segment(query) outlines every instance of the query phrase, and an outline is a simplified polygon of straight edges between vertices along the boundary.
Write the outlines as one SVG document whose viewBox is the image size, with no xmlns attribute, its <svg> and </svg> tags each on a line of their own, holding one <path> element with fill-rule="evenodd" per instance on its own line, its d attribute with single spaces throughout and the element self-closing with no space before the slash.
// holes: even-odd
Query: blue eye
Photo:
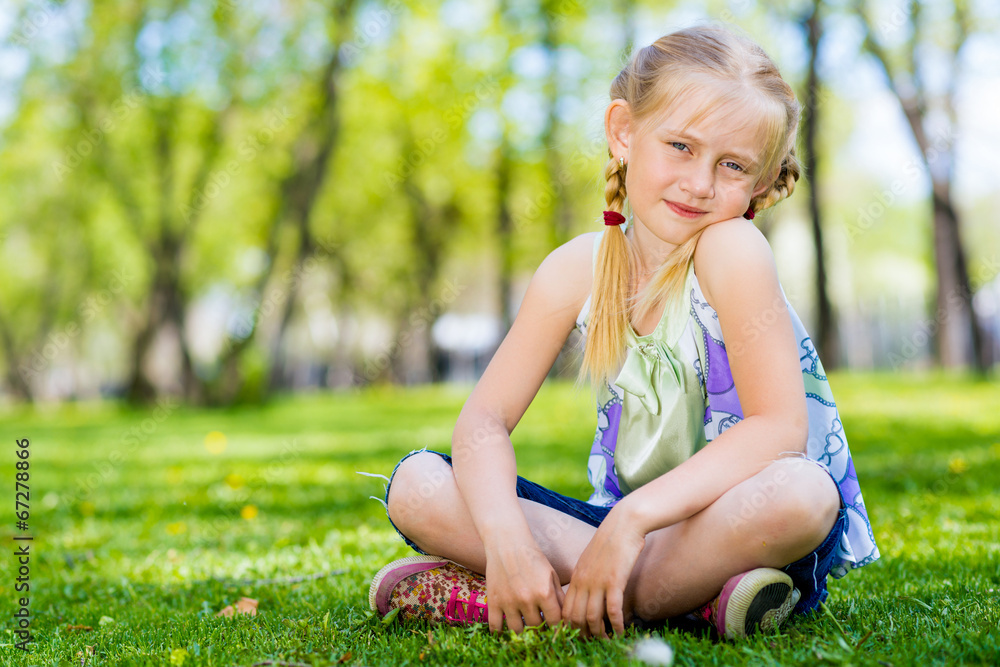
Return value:
<svg viewBox="0 0 1000 667">
<path fill-rule="evenodd" d="M 736 163 L 731 161 L 728 161 L 723 163 L 723 165 L 730 167 L 730 168 L 741 172 L 745 170 L 741 167 L 741 166 Z"/>
<path fill-rule="evenodd" d="M 683 151 L 687 150 L 687 145 L 680 142 L 671 142 L 671 146 L 679 150 Z"/>
</svg>

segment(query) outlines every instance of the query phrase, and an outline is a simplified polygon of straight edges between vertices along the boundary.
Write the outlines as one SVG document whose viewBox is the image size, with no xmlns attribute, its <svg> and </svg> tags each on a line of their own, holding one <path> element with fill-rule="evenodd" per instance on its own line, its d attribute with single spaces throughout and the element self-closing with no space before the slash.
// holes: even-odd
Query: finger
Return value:
<svg viewBox="0 0 1000 667">
<path fill-rule="evenodd" d="M 561 591 L 561 588 L 557 588 L 553 592 L 542 601 L 542 612 L 545 624 L 553 628 L 561 622 L 561 601 L 555 591 Z"/>
<path fill-rule="evenodd" d="M 495 633 L 501 632 L 503 628 L 503 616 L 499 605 L 491 602 L 493 597 L 487 594 L 487 608 L 490 632 Z"/>
<path fill-rule="evenodd" d="M 572 583 L 570 583 L 569 588 L 566 589 L 566 592 L 563 596 L 563 620 L 567 622 L 571 625 L 573 624 L 573 603 L 576 598 L 576 589 L 574 588 Z"/>
<path fill-rule="evenodd" d="M 586 607 L 586 617 L 587 625 L 592 635 L 603 638 L 608 638 L 604 624 L 605 608 L 603 591 L 592 591 L 589 596 Z"/>
<path fill-rule="evenodd" d="M 580 628 L 580 626 L 576 621 L 575 608 L 579 595 L 575 587 L 571 583 L 564 598 L 562 609 L 562 620 L 574 628 Z"/>
<path fill-rule="evenodd" d="M 532 606 L 527 608 L 525 612 L 522 615 L 523 622 L 525 627 L 540 626 L 544 623 L 541 614 L 541 608 L 537 606 Z"/>
<path fill-rule="evenodd" d="M 524 629 L 524 625 L 520 611 L 516 609 L 512 609 L 510 614 L 506 614 L 504 618 L 508 629 L 512 631 L 516 634 L 522 633 Z"/>
<path fill-rule="evenodd" d="M 607 613 L 612 625 L 613 632 L 618 636 L 623 636 L 625 631 L 624 624 L 623 601 L 623 592 L 616 589 L 608 590 L 607 607 Z"/>
</svg>

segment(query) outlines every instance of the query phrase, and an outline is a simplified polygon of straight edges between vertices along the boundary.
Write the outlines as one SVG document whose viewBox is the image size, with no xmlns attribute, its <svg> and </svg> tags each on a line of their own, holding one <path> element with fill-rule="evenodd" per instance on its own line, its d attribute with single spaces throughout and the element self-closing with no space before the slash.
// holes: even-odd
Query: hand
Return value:
<svg viewBox="0 0 1000 667">
<path fill-rule="evenodd" d="M 554 626 L 560 622 L 563 599 L 563 591 L 557 575 L 546 557 L 534 543 L 528 544 L 521 542 L 487 551 L 486 583 L 489 624 L 491 632 L 500 632 L 505 620 L 508 628 L 519 634 L 526 626 L 535 626 L 544 623 Z"/>
<path fill-rule="evenodd" d="M 645 543 L 645 537 L 637 527 L 625 518 L 625 513 L 616 507 L 605 518 L 578 561 L 565 597 L 562 609 L 563 616 L 572 626 L 581 630 L 583 635 L 608 638 L 604 622 L 605 611 L 615 633 L 621 635 L 625 632 L 623 603 L 625 586 Z"/>
</svg>

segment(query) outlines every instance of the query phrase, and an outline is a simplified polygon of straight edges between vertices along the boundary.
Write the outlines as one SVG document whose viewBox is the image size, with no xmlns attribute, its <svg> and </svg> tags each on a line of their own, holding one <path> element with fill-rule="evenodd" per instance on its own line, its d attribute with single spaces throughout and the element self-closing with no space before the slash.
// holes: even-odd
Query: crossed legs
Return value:
<svg viewBox="0 0 1000 667">
<path fill-rule="evenodd" d="M 685 614 L 716 597 L 729 577 L 756 567 L 782 567 L 809 554 L 823 542 L 836 520 L 840 504 L 838 489 L 828 474 L 818 466 L 801 458 L 790 457 L 775 461 L 759 473 L 732 488 L 709 507 L 681 522 L 649 534 L 625 590 L 625 618 L 634 614 L 648 621 L 663 619 Z M 433 452 L 414 454 L 401 463 L 394 476 L 388 498 L 389 515 L 395 525 L 424 551 L 449 559 L 479 573 L 486 573 L 485 550 L 455 481 L 451 466 Z M 534 537 L 565 587 L 569 582 L 576 563 L 597 528 L 541 504 L 521 498 L 520 502 Z"/>
</svg>

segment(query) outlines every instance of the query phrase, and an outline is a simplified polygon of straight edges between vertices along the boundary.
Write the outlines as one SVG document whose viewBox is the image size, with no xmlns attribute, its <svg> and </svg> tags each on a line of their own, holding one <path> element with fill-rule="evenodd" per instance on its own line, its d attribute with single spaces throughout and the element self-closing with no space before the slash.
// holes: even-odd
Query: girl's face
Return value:
<svg viewBox="0 0 1000 667">
<path fill-rule="evenodd" d="M 626 187 L 638 235 L 659 245 L 650 235 L 662 243 L 664 253 L 684 242 L 700 230 L 714 223 L 740 217 L 747 211 L 751 198 L 769 188 L 769 183 L 760 184 L 760 163 L 764 157 L 765 145 L 753 123 L 747 123 L 736 109 L 714 109 L 692 123 L 688 122 L 695 111 L 704 107 L 697 98 L 690 98 L 676 105 L 670 113 L 643 128 L 628 128 L 616 136 L 623 140 L 616 155 L 625 155 L 627 164 Z M 609 120 L 609 135 L 615 121 Z M 613 118 L 613 110 L 609 108 L 609 119 Z"/>
</svg>

